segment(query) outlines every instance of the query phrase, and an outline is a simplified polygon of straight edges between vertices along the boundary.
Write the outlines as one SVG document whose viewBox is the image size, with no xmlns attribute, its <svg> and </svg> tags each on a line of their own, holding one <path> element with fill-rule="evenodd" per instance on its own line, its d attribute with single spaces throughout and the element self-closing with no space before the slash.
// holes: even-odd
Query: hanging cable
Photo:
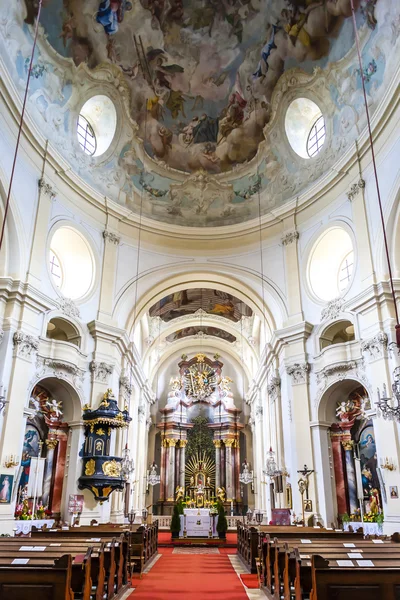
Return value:
<svg viewBox="0 0 400 600">
<path fill-rule="evenodd" d="M 358 57 L 360 74 L 362 82 L 363 95 L 368 128 L 370 146 L 372 158 L 374 173 L 379 208 L 384 240 L 385 250 L 387 260 L 391 290 L 396 318 L 396 324 L 395 328 L 396 332 L 396 342 L 398 347 L 400 348 L 400 330 L 399 317 L 394 286 L 389 250 L 382 204 L 376 161 L 370 116 L 368 105 L 365 81 L 365 77 L 362 60 L 359 37 L 356 20 L 356 12 L 354 4 L 354 0 L 350 0 L 355 38 Z"/>
<path fill-rule="evenodd" d="M 42 0 L 38 0 L 38 10 L 36 20 L 33 43 L 26 84 L 18 132 L 12 167 L 8 192 L 5 205 L 3 220 L 0 237 L 0 250 L 1 250 L 4 238 L 6 221 L 9 208 L 9 206 L 17 159 L 23 125 L 30 79 L 33 63 L 35 50 L 37 41 L 39 22 L 42 5 Z"/>
</svg>

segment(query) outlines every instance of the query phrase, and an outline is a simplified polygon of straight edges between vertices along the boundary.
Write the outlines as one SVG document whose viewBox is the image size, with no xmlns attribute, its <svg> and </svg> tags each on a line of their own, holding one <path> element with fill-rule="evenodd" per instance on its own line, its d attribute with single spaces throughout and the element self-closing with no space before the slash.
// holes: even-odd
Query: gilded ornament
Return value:
<svg viewBox="0 0 400 600">
<path fill-rule="evenodd" d="M 101 428 L 100 428 L 96 430 L 96 434 L 100 436 L 101 436 L 105 435 L 105 431 Z"/>
<path fill-rule="evenodd" d="M 90 476 L 94 475 L 95 471 L 95 460 L 93 459 L 89 459 L 91 460 L 88 460 L 85 466 L 85 476 Z"/>
<path fill-rule="evenodd" d="M 206 357 L 204 354 L 200 353 L 196 355 L 197 361 L 199 363 L 204 362 L 204 361 Z"/>
<path fill-rule="evenodd" d="M 57 445 L 58 441 L 58 439 L 56 438 L 50 438 L 45 441 L 46 445 L 49 450 L 54 450 Z"/>
<path fill-rule="evenodd" d="M 114 460 L 110 460 L 112 461 L 105 461 L 102 465 L 102 469 L 104 474 L 110 477 L 120 477 L 121 473 L 121 464 Z"/>
</svg>

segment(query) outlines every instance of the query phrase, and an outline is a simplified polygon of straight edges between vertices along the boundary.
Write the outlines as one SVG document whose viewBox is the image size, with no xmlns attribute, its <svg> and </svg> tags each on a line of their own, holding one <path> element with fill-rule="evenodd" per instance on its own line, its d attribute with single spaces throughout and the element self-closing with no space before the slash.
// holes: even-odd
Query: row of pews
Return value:
<svg viewBox="0 0 400 600">
<path fill-rule="evenodd" d="M 400 600 L 400 535 L 395 533 L 390 539 L 364 539 L 362 532 L 354 533 L 307 527 L 303 528 L 291 527 L 249 527 L 243 524 L 238 524 L 238 554 L 251 572 L 258 572 L 261 587 L 267 592 L 268 597 L 274 600 Z M 257 555 L 254 554 L 254 538 L 258 539 Z"/>
<path fill-rule="evenodd" d="M 157 553 L 158 525 L 155 523 L 148 526 L 142 526 L 129 532 L 125 527 L 112 524 L 96 526 L 41 530 L 32 529 L 31 537 L 0 538 L 0 598 L 16 600 L 27 600 L 31 594 L 40 593 L 40 600 L 118 600 L 131 585 L 131 575 L 136 571 L 141 575 L 147 564 Z"/>
</svg>

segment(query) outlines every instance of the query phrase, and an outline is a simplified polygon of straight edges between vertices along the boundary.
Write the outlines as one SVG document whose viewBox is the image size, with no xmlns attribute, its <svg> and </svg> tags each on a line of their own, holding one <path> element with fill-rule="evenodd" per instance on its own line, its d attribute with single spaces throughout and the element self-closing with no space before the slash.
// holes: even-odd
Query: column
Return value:
<svg viewBox="0 0 400 600">
<path fill-rule="evenodd" d="M 168 441 L 168 472 L 167 495 L 167 501 L 174 501 L 175 497 L 175 449 L 177 440 L 169 438 Z"/>
<path fill-rule="evenodd" d="M 57 445 L 58 441 L 56 437 L 50 437 L 45 441 L 47 448 L 47 453 L 45 463 L 42 498 L 41 501 L 44 507 L 46 507 L 49 505 L 49 501 L 52 479 L 55 449 Z M 49 435 L 53 433 L 55 432 L 49 431 Z"/>
<path fill-rule="evenodd" d="M 233 476 L 233 466 L 234 468 L 232 457 L 232 448 L 234 444 L 235 440 L 233 439 L 224 439 L 225 447 L 225 460 L 226 482 L 226 497 L 228 502 L 234 501 Z"/>
<path fill-rule="evenodd" d="M 180 440 L 180 464 L 179 481 L 179 485 L 185 489 L 185 449 L 187 444 L 187 440 Z"/>
<path fill-rule="evenodd" d="M 214 439 L 213 441 L 215 449 L 215 463 L 216 467 L 215 476 L 215 485 L 216 489 L 221 486 L 221 440 L 217 439 Z"/>
<path fill-rule="evenodd" d="M 240 485 L 239 478 L 241 465 L 240 462 L 240 451 L 239 432 L 235 441 L 233 452 L 234 474 L 234 483 L 235 493 L 234 497 L 236 498 L 236 503 L 240 503 L 242 500 L 240 493 Z"/>
<path fill-rule="evenodd" d="M 163 438 L 161 444 L 161 454 L 160 477 L 160 493 L 159 498 L 160 502 L 165 501 L 166 497 L 167 467 L 166 469 L 167 463 L 168 446 L 166 438 Z"/>
<path fill-rule="evenodd" d="M 65 423 L 62 433 L 58 435 L 58 440 L 56 462 L 53 485 L 50 510 L 51 510 L 53 514 L 61 514 L 61 504 L 63 488 L 65 469 L 67 448 L 68 436 L 68 427 Z"/>
<path fill-rule="evenodd" d="M 352 514 L 359 508 L 359 504 L 357 496 L 357 490 L 356 477 L 353 454 L 354 450 L 354 440 L 343 440 L 342 442 L 345 453 L 345 460 L 346 470 L 348 489 L 350 509 L 350 514 Z"/>
<path fill-rule="evenodd" d="M 334 431 L 332 426 L 330 435 L 331 435 L 332 452 L 334 469 L 337 504 L 337 510 L 339 515 L 347 513 L 349 512 L 347 500 L 345 481 L 345 471 L 342 458 L 342 443 L 343 433 L 338 431 Z M 338 430 L 339 426 L 335 425 Z"/>
</svg>

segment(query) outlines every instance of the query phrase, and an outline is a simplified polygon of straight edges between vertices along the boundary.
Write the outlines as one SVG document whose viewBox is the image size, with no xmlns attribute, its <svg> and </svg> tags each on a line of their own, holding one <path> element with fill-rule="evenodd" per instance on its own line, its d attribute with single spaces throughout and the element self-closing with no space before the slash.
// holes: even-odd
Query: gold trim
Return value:
<svg viewBox="0 0 400 600">
<path fill-rule="evenodd" d="M 121 464 L 114 460 L 110 460 L 112 461 L 105 461 L 102 465 L 102 469 L 104 474 L 110 477 L 116 477 L 114 478 L 120 477 L 121 473 Z"/>
<path fill-rule="evenodd" d="M 92 476 L 95 472 L 95 460 L 93 459 L 89 459 L 91 460 L 88 460 L 85 466 L 85 476 Z"/>
</svg>

